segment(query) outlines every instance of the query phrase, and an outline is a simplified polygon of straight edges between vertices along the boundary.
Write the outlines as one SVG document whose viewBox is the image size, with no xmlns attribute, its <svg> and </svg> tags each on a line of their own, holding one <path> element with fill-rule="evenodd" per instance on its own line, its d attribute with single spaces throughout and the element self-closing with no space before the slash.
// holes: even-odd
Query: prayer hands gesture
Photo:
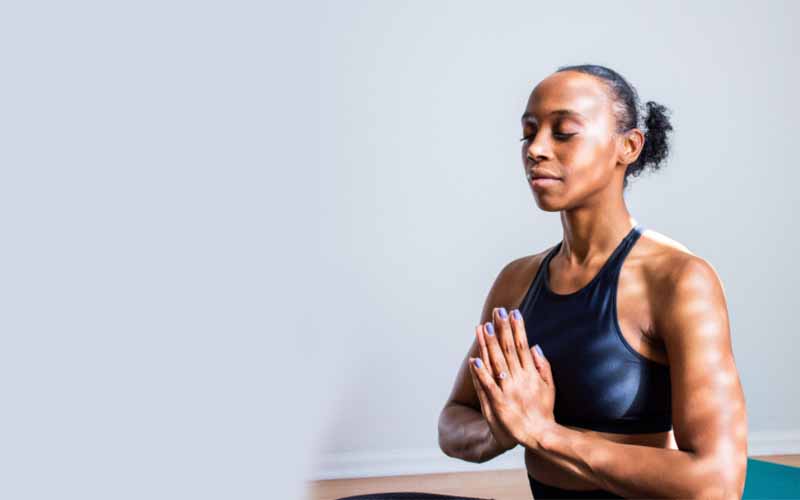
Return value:
<svg viewBox="0 0 800 500">
<path fill-rule="evenodd" d="M 523 319 L 517 309 L 513 310 L 510 318 L 504 307 L 493 309 L 492 320 L 475 328 L 481 352 L 480 358 L 469 358 L 470 369 L 483 413 L 497 442 L 506 449 L 511 449 L 519 443 L 531 448 L 540 448 L 542 436 L 555 424 L 553 411 L 555 399 L 555 388 L 549 363 L 537 346 L 529 348 Z"/>
</svg>

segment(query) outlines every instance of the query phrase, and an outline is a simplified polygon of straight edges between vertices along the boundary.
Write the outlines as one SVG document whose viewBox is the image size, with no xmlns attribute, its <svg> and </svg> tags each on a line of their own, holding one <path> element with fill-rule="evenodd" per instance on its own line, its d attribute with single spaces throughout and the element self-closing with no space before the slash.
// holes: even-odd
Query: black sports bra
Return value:
<svg viewBox="0 0 800 500">
<path fill-rule="evenodd" d="M 529 345 L 539 344 L 551 365 L 556 391 L 554 414 L 557 423 L 604 432 L 631 434 L 669 431 L 672 427 L 670 370 L 668 366 L 646 358 L 633 349 L 621 333 L 616 312 L 616 299 L 619 271 L 626 256 L 644 230 L 638 223 L 620 243 L 595 277 L 584 288 L 569 294 L 556 294 L 548 286 L 548 264 L 564 242 L 559 242 L 545 257 L 519 308 L 524 318 Z"/>
</svg>

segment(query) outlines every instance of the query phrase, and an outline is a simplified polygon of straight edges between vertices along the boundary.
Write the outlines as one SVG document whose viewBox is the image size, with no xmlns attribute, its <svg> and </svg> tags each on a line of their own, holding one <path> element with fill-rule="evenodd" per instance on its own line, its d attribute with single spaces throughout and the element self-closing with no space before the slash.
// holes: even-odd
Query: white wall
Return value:
<svg viewBox="0 0 800 500">
<path fill-rule="evenodd" d="M 318 244 L 314 201 L 305 199 L 312 176 L 298 167 L 307 148 L 308 125 L 318 81 L 317 44 L 297 28 L 313 21 L 316 4 L 295 2 L 281 7 L 254 1 L 143 0 L 115 2 L 79 1 L 2 2 L 0 15 L 0 397 L 0 499 L 299 499 L 304 487 L 292 474 L 305 463 L 312 412 L 290 403 L 308 378 L 303 370 L 284 371 L 284 362 L 298 359 L 293 343 L 307 327 L 309 312 L 298 298 L 308 294 L 298 279 Z"/>
<path fill-rule="evenodd" d="M 561 64 L 598 63 L 616 69 L 638 89 L 642 101 L 654 100 L 671 108 L 674 131 L 671 156 L 663 171 L 634 180 L 626 197 L 630 211 L 643 224 L 681 242 L 718 269 L 728 300 L 734 350 L 748 405 L 751 453 L 800 453 L 800 401 L 795 381 L 800 360 L 794 314 L 799 309 L 795 193 L 800 178 L 794 147 L 800 76 L 793 58 L 799 44 L 793 21 L 800 13 L 797 2 L 704 2 L 497 2 L 335 2 L 321 8 L 322 26 L 308 26 L 309 33 L 320 29 L 321 64 L 319 110 L 319 134 L 308 137 L 309 154 L 319 153 L 319 216 L 322 224 L 321 277 L 308 291 L 306 306 L 316 314 L 312 348 L 318 357 L 314 464 L 309 477 L 324 478 L 466 469 L 478 467 L 443 456 L 437 446 L 437 419 L 473 334 L 488 287 L 504 263 L 555 244 L 562 236 L 558 214 L 539 211 L 525 182 L 519 155 L 519 117 L 534 85 Z M 521 453 L 480 466 L 524 467 Z"/>
</svg>

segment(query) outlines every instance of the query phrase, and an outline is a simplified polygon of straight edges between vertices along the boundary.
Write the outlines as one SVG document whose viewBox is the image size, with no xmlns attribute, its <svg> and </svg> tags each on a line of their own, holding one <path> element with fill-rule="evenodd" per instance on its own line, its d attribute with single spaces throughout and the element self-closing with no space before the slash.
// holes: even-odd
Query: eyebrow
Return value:
<svg viewBox="0 0 800 500">
<path fill-rule="evenodd" d="M 549 115 L 570 116 L 577 116 L 585 119 L 585 116 L 578 112 L 573 110 L 565 109 L 558 109 L 549 113 Z M 536 123 L 536 119 L 531 112 L 526 111 L 521 117 L 521 121 L 524 122 Z"/>
</svg>

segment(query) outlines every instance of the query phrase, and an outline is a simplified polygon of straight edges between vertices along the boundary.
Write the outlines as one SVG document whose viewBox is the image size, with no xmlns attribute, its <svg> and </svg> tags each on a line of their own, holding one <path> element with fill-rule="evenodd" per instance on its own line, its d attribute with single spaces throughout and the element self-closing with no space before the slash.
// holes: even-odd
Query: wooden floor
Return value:
<svg viewBox="0 0 800 500">
<path fill-rule="evenodd" d="M 493 498 L 499 500 L 531 500 L 532 497 L 525 468 L 497 471 L 416 475 L 316 481 L 309 482 L 309 487 L 307 500 L 337 500 L 342 497 L 379 492 L 402 491 L 411 491 L 486 498 Z M 771 455 L 769 456 L 751 456 L 751 458 L 800 467 L 800 455 Z"/>
</svg>

